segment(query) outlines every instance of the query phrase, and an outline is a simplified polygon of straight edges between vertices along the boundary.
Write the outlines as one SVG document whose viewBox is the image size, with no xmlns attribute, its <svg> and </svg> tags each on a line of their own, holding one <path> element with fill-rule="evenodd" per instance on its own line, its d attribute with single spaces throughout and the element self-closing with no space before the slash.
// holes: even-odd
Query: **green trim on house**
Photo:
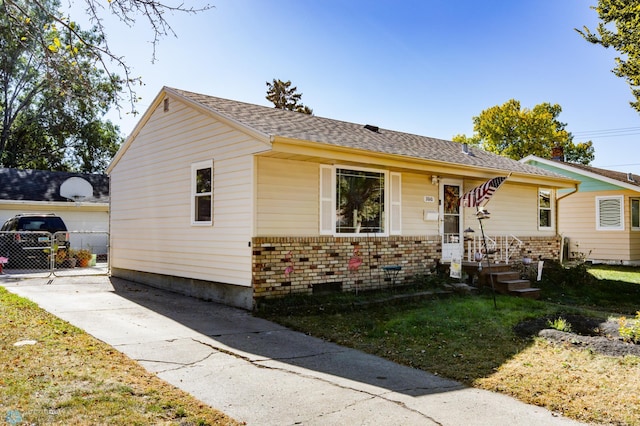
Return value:
<svg viewBox="0 0 640 426">
<path fill-rule="evenodd" d="M 585 175 L 557 167 L 554 167 L 544 163 L 533 160 L 527 162 L 527 164 L 533 165 L 548 171 L 554 172 L 581 181 L 579 187 L 579 191 L 582 192 L 611 191 L 624 189 L 623 187 L 586 176 Z M 570 190 L 558 190 L 560 194 L 572 191 Z"/>
</svg>

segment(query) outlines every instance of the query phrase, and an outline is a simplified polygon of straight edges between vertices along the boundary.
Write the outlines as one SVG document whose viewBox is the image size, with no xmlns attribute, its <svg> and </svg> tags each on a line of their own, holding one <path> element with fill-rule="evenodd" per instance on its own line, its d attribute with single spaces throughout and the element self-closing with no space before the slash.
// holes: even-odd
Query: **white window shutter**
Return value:
<svg viewBox="0 0 640 426">
<path fill-rule="evenodd" d="M 401 173 L 390 173 L 390 233 L 392 235 L 400 235 L 402 230 L 401 223 Z"/>
<path fill-rule="evenodd" d="M 333 235 L 333 227 L 335 222 L 334 217 L 335 217 L 333 197 L 334 191 L 333 167 L 322 165 L 320 167 L 320 210 L 319 214 L 320 218 L 320 227 L 319 231 L 321 235 Z"/>
</svg>

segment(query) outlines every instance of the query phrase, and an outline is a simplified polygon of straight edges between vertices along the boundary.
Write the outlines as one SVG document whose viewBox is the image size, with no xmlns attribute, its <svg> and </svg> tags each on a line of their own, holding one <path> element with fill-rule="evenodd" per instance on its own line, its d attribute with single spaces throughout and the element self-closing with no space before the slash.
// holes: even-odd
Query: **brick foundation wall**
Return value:
<svg viewBox="0 0 640 426">
<path fill-rule="evenodd" d="M 521 250 L 521 256 L 517 257 L 517 261 L 520 261 L 522 257 L 528 256 L 534 260 L 544 260 L 548 259 L 555 260 L 559 260 L 561 249 L 561 236 L 555 236 L 553 237 L 518 237 L 523 243 Z"/>
<path fill-rule="evenodd" d="M 396 284 L 412 278 L 415 274 L 422 273 L 430 269 L 441 256 L 440 236 L 423 237 L 374 237 L 368 238 L 344 237 L 262 237 L 253 239 L 253 278 L 254 298 L 274 297 L 292 294 L 310 294 L 327 289 L 339 289 L 343 291 L 368 290 L 387 287 L 391 285 L 390 279 L 385 276 L 382 266 L 398 265 L 402 267 L 396 278 Z"/>
<path fill-rule="evenodd" d="M 252 271 L 254 299 L 278 297 L 293 294 L 311 294 L 325 290 L 355 291 L 369 290 L 390 287 L 392 283 L 383 270 L 383 266 L 398 265 L 403 268 L 398 272 L 394 285 L 411 280 L 416 275 L 429 271 L 441 257 L 441 241 L 439 236 L 399 236 L 363 238 L 359 237 L 328 237 L 258 237 L 253 239 Z M 522 244 L 521 253 L 534 259 L 558 259 L 560 251 L 560 237 L 521 237 Z M 520 261 L 520 257 L 515 257 L 512 262 Z"/>
</svg>

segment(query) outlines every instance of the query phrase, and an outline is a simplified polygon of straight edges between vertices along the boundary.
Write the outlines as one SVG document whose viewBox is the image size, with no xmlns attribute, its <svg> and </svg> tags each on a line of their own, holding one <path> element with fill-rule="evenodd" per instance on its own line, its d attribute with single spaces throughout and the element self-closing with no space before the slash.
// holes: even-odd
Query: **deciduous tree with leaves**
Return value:
<svg viewBox="0 0 640 426">
<path fill-rule="evenodd" d="M 533 109 L 522 108 L 519 101 L 512 99 L 501 105 L 495 106 L 482 111 L 479 116 L 473 117 L 474 129 L 474 134 L 470 137 L 463 135 L 457 135 L 453 137 L 454 141 L 466 143 L 477 146 L 488 151 L 518 160 L 530 155 L 534 155 L 544 158 L 551 158 L 552 147 L 559 146 L 563 148 L 566 161 L 584 164 L 589 164 L 594 158 L 594 149 L 591 141 L 574 144 L 572 134 L 565 129 L 566 123 L 559 122 L 558 117 L 561 112 L 561 107 L 557 104 L 544 103 L 534 106 Z"/>
<path fill-rule="evenodd" d="M 100 121 L 103 114 L 114 101 L 117 91 L 121 89 L 121 80 L 108 76 L 95 65 L 97 58 L 86 49 L 84 40 L 94 43 L 100 43 L 100 35 L 84 31 L 71 21 L 64 30 L 38 7 L 33 7 L 33 0 L 0 2 L 0 113 L 2 117 L 2 127 L 0 133 L 0 164 L 7 167 L 59 170 L 97 171 L 102 169 L 118 148 L 121 139 L 113 123 Z M 55 0 L 47 0 L 46 5 L 53 8 L 57 4 Z"/>
<path fill-rule="evenodd" d="M 309 107 L 302 104 L 301 101 L 302 93 L 297 93 L 297 87 L 291 87 L 292 85 L 291 81 L 284 82 L 281 80 L 273 79 L 273 82 L 266 82 L 267 88 L 267 94 L 266 99 L 273 103 L 275 108 L 283 109 L 307 114 L 311 114 L 314 112 Z"/>
<path fill-rule="evenodd" d="M 640 0 L 599 0 L 597 6 L 592 6 L 596 11 L 601 21 L 594 32 L 585 26 L 582 30 L 576 29 L 586 40 L 594 44 L 598 44 L 606 48 L 610 47 L 617 51 L 621 56 L 615 58 L 616 67 L 612 70 L 616 76 L 624 78 L 629 85 L 636 100 L 629 104 L 640 113 Z"/>
<path fill-rule="evenodd" d="M 131 77 L 131 71 L 123 57 L 111 51 L 107 42 L 106 29 L 103 25 L 104 14 L 113 14 L 129 25 L 133 25 L 137 18 L 146 18 L 153 32 L 153 61 L 157 42 L 164 35 L 175 34 L 164 17 L 167 12 L 195 13 L 210 8 L 206 6 L 198 8 L 168 1 L 164 3 L 158 0 L 81 0 L 86 6 L 85 12 L 94 27 L 88 31 L 82 30 L 72 19 L 61 13 L 59 0 L 0 0 L 0 113 L 2 120 L 0 131 L 0 165 L 11 167 L 63 170 L 71 169 L 87 172 L 103 170 L 121 142 L 118 128 L 108 121 L 102 121 L 105 112 L 114 106 L 120 107 L 120 100 L 127 98 L 131 103 L 131 112 L 135 112 L 136 97 L 134 87 L 141 80 Z"/>
</svg>

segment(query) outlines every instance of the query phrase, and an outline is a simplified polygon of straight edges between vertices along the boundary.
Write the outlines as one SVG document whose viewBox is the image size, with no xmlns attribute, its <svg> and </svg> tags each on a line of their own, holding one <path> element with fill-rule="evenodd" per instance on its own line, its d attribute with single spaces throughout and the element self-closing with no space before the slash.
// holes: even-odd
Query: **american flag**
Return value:
<svg viewBox="0 0 640 426">
<path fill-rule="evenodd" d="M 487 203 L 498 188 L 509 176 L 502 176 L 500 177 L 496 177 L 491 179 L 479 186 L 474 188 L 463 195 L 460 199 L 460 204 L 464 207 L 477 207 L 485 203 Z"/>
</svg>

